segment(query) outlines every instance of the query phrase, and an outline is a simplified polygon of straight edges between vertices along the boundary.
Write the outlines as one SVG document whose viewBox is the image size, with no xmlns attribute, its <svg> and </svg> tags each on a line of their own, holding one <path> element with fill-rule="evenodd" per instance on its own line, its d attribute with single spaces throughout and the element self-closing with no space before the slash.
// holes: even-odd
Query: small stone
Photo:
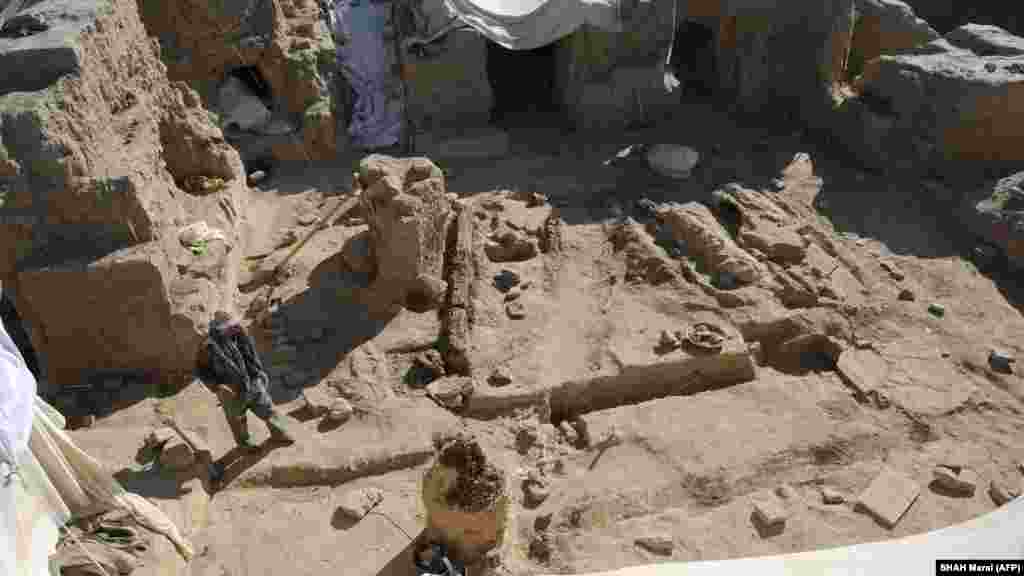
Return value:
<svg viewBox="0 0 1024 576">
<path fill-rule="evenodd" d="M 915 301 L 916 297 L 915 293 L 909 289 L 904 288 L 900 291 L 898 295 L 898 299 L 902 301 Z"/>
<path fill-rule="evenodd" d="M 511 270 L 503 269 L 494 276 L 494 284 L 496 288 L 502 292 L 507 292 L 521 283 L 521 278 L 519 274 Z"/>
<path fill-rule="evenodd" d="M 524 304 L 519 299 L 506 303 L 505 308 L 508 318 L 516 320 L 526 318 L 526 309 Z"/>
<path fill-rule="evenodd" d="M 496 367 L 488 378 L 488 383 L 494 387 L 502 387 L 510 385 L 512 382 L 512 378 L 503 370 Z"/>
<path fill-rule="evenodd" d="M 999 480 L 993 479 L 990 484 L 989 494 L 993 502 L 996 506 L 1001 506 L 1021 496 L 1021 487 L 1014 489 L 1007 484 Z"/>
<path fill-rule="evenodd" d="M 824 487 L 821 491 L 823 503 L 827 505 L 835 505 L 845 503 L 845 496 L 837 490 L 829 487 Z"/>
<path fill-rule="evenodd" d="M 259 170 L 249 173 L 248 181 L 251 186 L 257 184 L 265 179 L 267 175 L 265 171 Z"/>
<path fill-rule="evenodd" d="M 994 371 L 1006 374 L 1013 374 L 1013 369 L 1012 364 L 1015 363 L 1015 359 L 1004 352 L 996 350 L 991 350 L 988 361 L 991 368 Z"/>
<path fill-rule="evenodd" d="M 375 507 L 382 502 L 384 496 L 382 491 L 377 488 L 370 487 L 351 491 L 344 496 L 339 506 L 339 510 L 343 515 L 352 520 L 358 521 L 364 517 Z"/>
<path fill-rule="evenodd" d="M 541 505 L 550 495 L 550 489 L 546 482 L 533 478 L 525 480 L 523 484 L 524 503 L 527 508 L 535 508 Z"/>
<path fill-rule="evenodd" d="M 341 424 L 348 421 L 354 415 L 354 410 L 351 404 L 345 398 L 337 398 L 332 401 L 323 418 L 327 423 L 336 424 Z"/>
<path fill-rule="evenodd" d="M 785 500 L 791 500 L 795 499 L 799 496 L 794 488 L 788 484 L 784 484 L 777 487 L 775 491 L 776 495 L 781 498 Z"/>
<path fill-rule="evenodd" d="M 958 472 L 951 468 L 943 466 L 938 466 L 933 471 L 933 477 L 936 484 L 942 488 L 958 495 L 971 496 L 975 493 L 979 479 L 977 473 L 969 469 L 962 469 Z"/>
<path fill-rule="evenodd" d="M 760 523 L 763 527 L 777 529 L 784 526 L 789 514 L 783 505 L 775 497 L 764 496 L 753 500 L 753 512 L 755 520 Z"/>
<path fill-rule="evenodd" d="M 162 427 L 154 430 L 145 438 L 145 445 L 152 448 L 160 449 L 169 441 L 177 437 L 175 430 L 169 427 Z"/>
<path fill-rule="evenodd" d="M 472 394 L 474 388 L 472 379 L 468 377 L 456 376 L 448 376 L 431 382 L 427 387 L 427 395 L 440 405 L 446 408 L 456 410 L 462 408 L 467 397 Z"/>
<path fill-rule="evenodd" d="M 675 349 L 680 347 L 680 342 L 676 336 L 668 330 L 664 329 L 660 331 L 659 342 L 659 347 L 665 349 Z"/>
<path fill-rule="evenodd" d="M 653 554 L 664 556 L 670 556 L 673 552 L 675 544 L 673 538 L 667 535 L 646 535 L 636 539 L 635 544 L 639 547 Z"/>
<path fill-rule="evenodd" d="M 297 217 L 297 221 L 300 225 L 304 226 L 308 226 L 314 224 L 319 218 L 319 213 L 312 211 L 302 213 Z"/>
<path fill-rule="evenodd" d="M 933 303 L 928 306 L 928 312 L 934 316 L 940 318 L 944 317 L 945 313 L 945 309 L 941 304 Z"/>
<path fill-rule="evenodd" d="M 779 192 L 783 191 L 786 185 L 784 180 L 780 178 L 776 178 L 771 181 L 771 186 L 774 191 Z"/>
<path fill-rule="evenodd" d="M 160 465 L 164 468 L 171 471 L 177 471 L 186 470 L 193 466 L 195 462 L 195 456 L 191 447 L 182 439 L 176 437 L 165 444 L 159 458 Z"/>
</svg>

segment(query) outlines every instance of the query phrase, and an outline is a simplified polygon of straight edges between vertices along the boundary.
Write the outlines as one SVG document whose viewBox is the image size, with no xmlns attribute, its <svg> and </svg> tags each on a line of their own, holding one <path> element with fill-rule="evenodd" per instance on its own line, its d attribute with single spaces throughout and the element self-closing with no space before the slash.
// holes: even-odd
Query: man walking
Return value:
<svg viewBox="0 0 1024 576">
<path fill-rule="evenodd" d="M 402 131 L 402 118 L 400 113 L 390 106 L 388 91 L 390 72 L 384 33 L 391 6 L 381 0 L 338 0 L 335 7 L 335 20 L 338 63 L 343 76 L 351 88 L 354 96 L 352 115 L 349 125 L 349 133 L 352 146 L 369 151 L 383 150 L 398 147 Z"/>
<path fill-rule="evenodd" d="M 209 325 L 209 333 L 199 367 L 200 378 L 215 387 L 236 442 L 240 447 L 251 448 L 247 422 L 247 410 L 251 412 L 266 423 L 271 435 L 271 440 L 284 444 L 292 444 L 295 439 L 287 432 L 283 417 L 274 408 L 268 391 L 269 379 L 256 352 L 253 340 L 237 322 L 226 312 L 218 311 Z"/>
</svg>

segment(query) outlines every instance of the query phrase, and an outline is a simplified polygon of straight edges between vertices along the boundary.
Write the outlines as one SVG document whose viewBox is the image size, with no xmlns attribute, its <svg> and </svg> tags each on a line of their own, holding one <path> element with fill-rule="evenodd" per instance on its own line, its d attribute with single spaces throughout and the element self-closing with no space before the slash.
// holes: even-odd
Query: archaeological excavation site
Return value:
<svg viewBox="0 0 1024 576">
<path fill-rule="evenodd" d="M 1024 311 L 1024 24 L 1008 2 L 987 9 L 926 0 L 140 0 L 0 0 L 0 472 L 8 478 L 0 504 L 0 551 L 18 576 L 504 575 L 589 574 L 639 566 L 752 558 L 890 541 L 956 526 L 1014 506 L 1024 487 Z M 1024 519 L 1018 509 L 1017 551 L 1024 551 Z M 929 575 L 937 558 L 920 558 Z"/>
</svg>

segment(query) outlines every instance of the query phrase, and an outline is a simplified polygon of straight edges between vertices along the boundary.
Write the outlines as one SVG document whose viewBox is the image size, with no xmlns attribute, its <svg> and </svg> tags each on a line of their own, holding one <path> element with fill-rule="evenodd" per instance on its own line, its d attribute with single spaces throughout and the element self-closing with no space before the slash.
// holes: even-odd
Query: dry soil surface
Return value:
<svg viewBox="0 0 1024 576">
<path fill-rule="evenodd" d="M 437 312 L 420 314 L 376 304 L 339 255 L 348 240 L 367 228 L 356 216 L 333 222 L 299 253 L 284 284 L 273 290 L 270 320 L 250 325 L 273 372 L 275 401 L 294 418 L 298 444 L 250 455 L 236 455 L 215 397 L 197 383 L 168 398 L 146 400 L 74 434 L 83 448 L 115 465 L 125 483 L 182 517 L 193 505 L 167 477 L 135 469 L 132 459 L 146 433 L 164 413 L 206 434 L 215 458 L 226 464 L 226 481 L 186 528 L 202 553 L 190 571 L 195 575 L 412 574 L 407 544 L 425 526 L 418 486 L 431 459 L 433 434 L 466 427 L 506 460 L 515 518 L 502 549 L 502 571 L 575 573 L 672 560 L 708 560 L 790 552 L 894 538 L 958 523 L 993 510 L 989 482 L 1020 483 L 1015 463 L 1024 457 L 1024 377 L 992 371 L 987 358 L 993 348 L 1024 359 L 1021 300 L 962 258 L 957 221 L 929 199 L 928 183 L 895 181 L 845 168 L 794 134 L 738 128 L 726 113 L 694 105 L 668 126 L 602 140 L 547 133 L 515 135 L 509 156 L 491 161 L 434 160 L 447 172 L 447 187 L 477 212 L 482 236 L 494 226 L 532 236 L 555 208 L 563 221 L 561 248 L 518 262 L 493 262 L 482 254 L 476 279 L 474 369 L 476 389 L 461 415 L 441 407 L 405 378 L 416 356 L 435 345 L 441 328 Z M 680 261 L 623 218 L 644 219 L 636 199 L 669 202 L 705 201 L 728 181 L 751 190 L 754 215 L 798 234 L 807 253 L 801 263 L 785 266 L 813 288 L 754 285 L 719 292 L 702 274 L 652 282 L 661 260 L 670 269 Z M 343 159 L 331 167 L 288 167 L 250 194 L 248 267 L 279 258 L 351 189 L 351 163 Z M 600 164 L 626 143 L 660 141 L 691 145 L 702 151 L 701 163 L 686 182 L 658 179 L 639 162 L 611 168 Z M 894 528 L 885 527 L 857 506 L 858 497 L 885 466 L 911 478 L 922 491 Z M 662 330 L 681 330 L 698 321 L 723 326 L 728 342 L 714 358 L 695 350 L 655 353 Z M 325 395 L 341 389 L 356 409 L 351 421 L 332 428 L 304 415 L 302 394 Z M 955 497 L 931 485 L 933 467 L 954 457 L 981 479 L 973 496 Z M 382 503 L 358 523 L 343 519 L 337 508 L 351 490 L 372 486 L 384 491 Z M 862 377 L 845 379 L 830 365 L 807 365 L 831 341 L 838 342 Z M 789 514 L 782 530 L 767 530 L 752 519 L 755 503 L 770 497 Z M 518 273 L 520 313 L 512 317 L 492 278 L 503 269 Z M 758 340 L 763 350 L 751 377 L 743 377 L 748 346 Z M 261 289 L 245 292 L 242 309 L 260 309 Z M 529 192 L 544 194 L 548 202 L 534 207 L 521 199 Z M 782 302 L 802 290 L 813 294 L 802 306 Z M 844 496 L 844 503 L 824 504 L 823 488 Z M 267 437 L 263 425 L 249 417 L 257 441 Z M 527 476 L 536 480 L 528 500 L 521 489 Z M 783 178 L 782 190 L 771 190 L 771 178 Z M 761 254 L 766 276 L 776 269 Z M 941 317 L 928 310 L 933 303 L 945 308 Z M 496 370 L 509 381 L 488 381 Z"/>
</svg>

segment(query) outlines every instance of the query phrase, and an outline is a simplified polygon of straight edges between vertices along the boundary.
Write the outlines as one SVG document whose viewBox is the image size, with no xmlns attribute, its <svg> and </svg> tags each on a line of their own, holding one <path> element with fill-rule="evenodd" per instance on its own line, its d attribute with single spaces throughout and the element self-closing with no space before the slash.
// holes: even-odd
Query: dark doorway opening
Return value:
<svg viewBox="0 0 1024 576">
<path fill-rule="evenodd" d="M 250 92 L 262 101 L 264 105 L 271 107 L 272 101 L 272 93 L 270 85 L 264 78 L 257 66 L 241 66 L 233 69 L 228 72 L 228 76 L 236 78 L 241 81 L 246 88 Z"/>
<path fill-rule="evenodd" d="M 24 326 L 22 319 L 9 296 L 5 293 L 0 292 L 0 318 L 6 331 L 21 353 L 29 369 L 38 381 L 41 375 L 38 357 L 33 347 L 28 333 Z"/>
<path fill-rule="evenodd" d="M 553 118 L 561 115 L 562 110 L 556 90 L 556 45 L 552 44 L 529 50 L 511 50 L 487 39 L 486 70 L 492 91 L 491 123 L 500 127 L 548 125 Z"/>
<path fill-rule="evenodd" d="M 682 85 L 682 96 L 711 97 L 718 83 L 717 70 L 716 42 L 715 33 L 710 26 L 687 19 L 678 25 L 672 49 L 672 58 L 670 63 Z"/>
</svg>

